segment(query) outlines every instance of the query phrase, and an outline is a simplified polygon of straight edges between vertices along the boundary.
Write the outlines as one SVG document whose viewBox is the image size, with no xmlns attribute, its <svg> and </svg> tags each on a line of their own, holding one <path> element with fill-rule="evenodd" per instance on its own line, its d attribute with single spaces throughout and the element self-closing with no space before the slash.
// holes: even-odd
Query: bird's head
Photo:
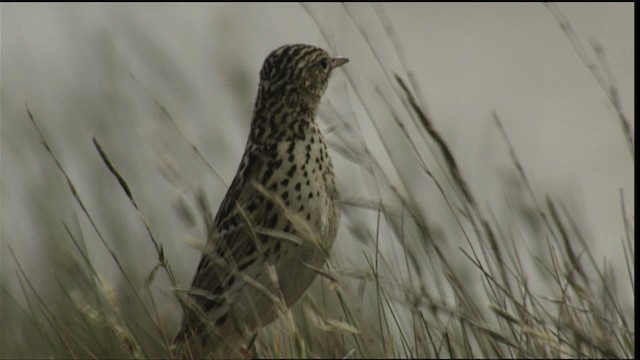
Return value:
<svg viewBox="0 0 640 360">
<path fill-rule="evenodd" d="M 260 73 L 260 94 L 269 98 L 276 97 L 280 94 L 296 93 L 301 96 L 309 97 L 313 100 L 319 101 L 326 89 L 332 70 L 348 62 L 348 59 L 341 57 L 332 57 L 324 50 L 314 46 L 304 44 L 283 45 L 270 53 L 265 60 Z"/>
</svg>

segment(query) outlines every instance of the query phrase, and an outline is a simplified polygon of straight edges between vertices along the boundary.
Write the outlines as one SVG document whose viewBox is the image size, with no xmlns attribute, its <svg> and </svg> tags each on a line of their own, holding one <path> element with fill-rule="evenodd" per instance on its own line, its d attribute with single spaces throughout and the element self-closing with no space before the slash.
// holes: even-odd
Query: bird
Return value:
<svg viewBox="0 0 640 360">
<path fill-rule="evenodd" d="M 335 240 L 340 220 L 339 197 L 332 162 L 325 140 L 316 120 L 317 111 L 332 72 L 349 61 L 346 57 L 333 57 L 322 48 L 305 44 L 292 44 L 278 47 L 267 56 L 260 71 L 260 79 L 247 143 L 236 174 L 208 230 L 207 240 L 189 290 L 182 300 L 184 313 L 181 325 L 170 348 L 176 357 L 227 356 L 259 329 L 276 319 L 283 310 L 295 304 L 311 284 L 323 265 Z"/>
</svg>

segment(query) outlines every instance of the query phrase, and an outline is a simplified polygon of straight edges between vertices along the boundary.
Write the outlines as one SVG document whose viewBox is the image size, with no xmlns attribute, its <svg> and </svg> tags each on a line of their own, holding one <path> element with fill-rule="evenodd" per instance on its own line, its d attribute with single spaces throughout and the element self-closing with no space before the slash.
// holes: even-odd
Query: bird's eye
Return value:
<svg viewBox="0 0 640 360">
<path fill-rule="evenodd" d="M 327 71 L 329 67 L 328 59 L 324 58 L 320 60 L 319 63 L 323 70 Z"/>
</svg>

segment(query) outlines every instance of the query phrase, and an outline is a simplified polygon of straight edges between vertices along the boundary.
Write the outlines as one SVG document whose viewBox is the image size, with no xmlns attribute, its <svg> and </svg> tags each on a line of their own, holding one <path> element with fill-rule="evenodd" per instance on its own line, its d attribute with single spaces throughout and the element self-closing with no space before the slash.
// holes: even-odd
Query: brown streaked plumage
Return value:
<svg viewBox="0 0 640 360">
<path fill-rule="evenodd" d="M 318 272 L 312 268 L 321 267 L 336 236 L 340 214 L 332 163 L 323 137 L 316 122 L 316 112 L 332 70 L 346 63 L 348 59 L 331 57 L 325 50 L 309 45 L 284 45 L 270 53 L 260 70 L 260 82 L 248 141 L 236 175 L 217 213 L 187 299 L 182 324 L 174 341 L 174 353 L 180 356 L 216 354 L 222 356 L 237 347 L 254 331 L 274 320 L 282 306 L 292 306 L 310 285 Z"/>
</svg>

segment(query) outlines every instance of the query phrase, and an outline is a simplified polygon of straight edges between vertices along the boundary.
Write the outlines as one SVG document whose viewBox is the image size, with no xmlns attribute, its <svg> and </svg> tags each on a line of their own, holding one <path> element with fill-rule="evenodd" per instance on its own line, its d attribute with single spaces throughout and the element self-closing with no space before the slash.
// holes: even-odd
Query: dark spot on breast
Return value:
<svg viewBox="0 0 640 360">
<path fill-rule="evenodd" d="M 280 184 L 285 187 L 289 184 L 290 180 L 289 178 L 284 178 L 281 182 Z"/>
<path fill-rule="evenodd" d="M 297 168 L 297 165 L 295 164 L 294 163 L 288 171 L 287 174 L 289 177 L 293 176 Z"/>
<path fill-rule="evenodd" d="M 301 187 L 301 183 L 299 182 L 295 185 L 294 189 L 297 191 L 300 191 Z"/>
<path fill-rule="evenodd" d="M 296 126 L 297 138 L 300 139 L 304 139 L 304 136 L 306 131 L 306 127 L 303 123 L 299 123 L 297 127 Z"/>
<path fill-rule="evenodd" d="M 267 167 L 263 175 L 262 182 L 265 183 L 270 179 L 273 174 L 273 167 Z"/>
</svg>

